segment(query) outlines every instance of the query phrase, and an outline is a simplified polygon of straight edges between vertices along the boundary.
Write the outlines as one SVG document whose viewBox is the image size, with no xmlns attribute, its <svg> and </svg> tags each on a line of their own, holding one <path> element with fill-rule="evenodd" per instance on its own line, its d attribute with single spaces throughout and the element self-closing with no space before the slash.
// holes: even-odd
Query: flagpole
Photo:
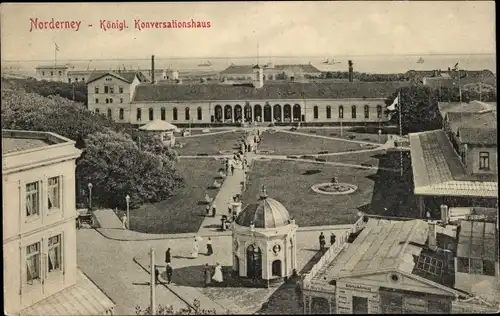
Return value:
<svg viewBox="0 0 500 316">
<path fill-rule="evenodd" d="M 399 91 L 398 95 L 399 117 L 400 138 L 400 141 L 402 141 L 402 106 L 401 97 L 401 93 Z M 401 178 L 403 175 L 403 157 L 402 150 L 400 147 L 400 172 Z"/>
</svg>

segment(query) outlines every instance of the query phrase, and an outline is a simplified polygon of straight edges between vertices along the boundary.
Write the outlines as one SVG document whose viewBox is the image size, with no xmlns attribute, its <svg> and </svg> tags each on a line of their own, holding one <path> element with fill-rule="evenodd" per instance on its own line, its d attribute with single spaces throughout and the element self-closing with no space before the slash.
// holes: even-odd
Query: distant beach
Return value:
<svg viewBox="0 0 500 316">
<path fill-rule="evenodd" d="M 278 65 L 289 64 L 306 64 L 310 63 L 322 71 L 348 71 L 348 60 L 352 60 L 354 64 L 354 70 L 358 72 L 373 73 L 404 73 L 409 70 L 429 70 L 440 69 L 445 70 L 449 67 L 453 67 L 458 61 L 460 69 L 469 70 L 489 70 L 496 74 L 496 54 L 482 54 L 480 55 L 433 55 L 359 56 L 336 56 L 314 57 L 268 57 L 264 56 L 252 58 L 164 58 L 157 56 L 155 60 L 155 69 L 165 69 L 170 68 L 185 73 L 195 74 L 200 73 L 216 73 L 226 68 L 232 64 L 237 65 L 262 64 L 273 63 Z M 151 65 L 150 56 L 142 59 L 91 60 L 78 60 L 62 59 L 57 61 L 58 64 L 69 64 L 73 70 L 100 69 L 115 69 L 119 68 L 134 69 L 150 69 Z M 36 66 L 53 64 L 54 60 L 43 60 L 38 61 L 2 61 L 2 71 L 13 72 L 29 75 L 34 75 Z M 335 60 L 336 64 L 325 64 L 326 59 Z M 210 60 L 211 66 L 198 66 Z M 420 56 L 425 61 L 422 63 L 416 63 Z"/>
</svg>

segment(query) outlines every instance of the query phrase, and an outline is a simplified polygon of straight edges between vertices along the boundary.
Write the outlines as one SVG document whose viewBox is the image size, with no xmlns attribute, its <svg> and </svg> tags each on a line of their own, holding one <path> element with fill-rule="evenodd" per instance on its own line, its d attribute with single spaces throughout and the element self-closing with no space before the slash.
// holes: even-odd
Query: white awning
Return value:
<svg viewBox="0 0 500 316">
<path fill-rule="evenodd" d="M 19 312 L 19 316 L 24 316 L 45 315 L 49 316 L 66 315 L 112 315 L 115 303 L 88 278 L 79 270 L 77 270 L 77 283 L 27 308 Z"/>
</svg>

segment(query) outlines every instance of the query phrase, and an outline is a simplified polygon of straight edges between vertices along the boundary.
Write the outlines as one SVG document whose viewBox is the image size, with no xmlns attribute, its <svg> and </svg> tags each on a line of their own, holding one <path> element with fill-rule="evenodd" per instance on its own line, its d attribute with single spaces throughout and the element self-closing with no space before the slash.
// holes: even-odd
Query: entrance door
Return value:
<svg viewBox="0 0 500 316">
<path fill-rule="evenodd" d="M 352 299 L 353 314 L 368 314 L 368 298 L 363 297 L 353 296 Z"/>
<path fill-rule="evenodd" d="M 264 106 L 264 122 L 271 122 L 272 119 L 271 114 L 271 106 L 267 104 L 267 105 Z"/>
<path fill-rule="evenodd" d="M 259 247 L 255 245 L 250 245 L 247 249 L 247 277 L 256 279 L 260 279 L 262 276 L 262 253 Z"/>
</svg>

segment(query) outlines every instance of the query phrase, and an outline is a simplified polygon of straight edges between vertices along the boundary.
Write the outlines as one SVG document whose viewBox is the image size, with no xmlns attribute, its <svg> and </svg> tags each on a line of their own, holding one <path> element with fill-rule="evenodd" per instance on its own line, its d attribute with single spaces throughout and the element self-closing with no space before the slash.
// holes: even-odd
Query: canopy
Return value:
<svg viewBox="0 0 500 316">
<path fill-rule="evenodd" d="M 145 131 L 174 131 L 178 129 L 177 126 L 162 120 L 154 120 L 140 127 L 139 129 Z"/>
</svg>

